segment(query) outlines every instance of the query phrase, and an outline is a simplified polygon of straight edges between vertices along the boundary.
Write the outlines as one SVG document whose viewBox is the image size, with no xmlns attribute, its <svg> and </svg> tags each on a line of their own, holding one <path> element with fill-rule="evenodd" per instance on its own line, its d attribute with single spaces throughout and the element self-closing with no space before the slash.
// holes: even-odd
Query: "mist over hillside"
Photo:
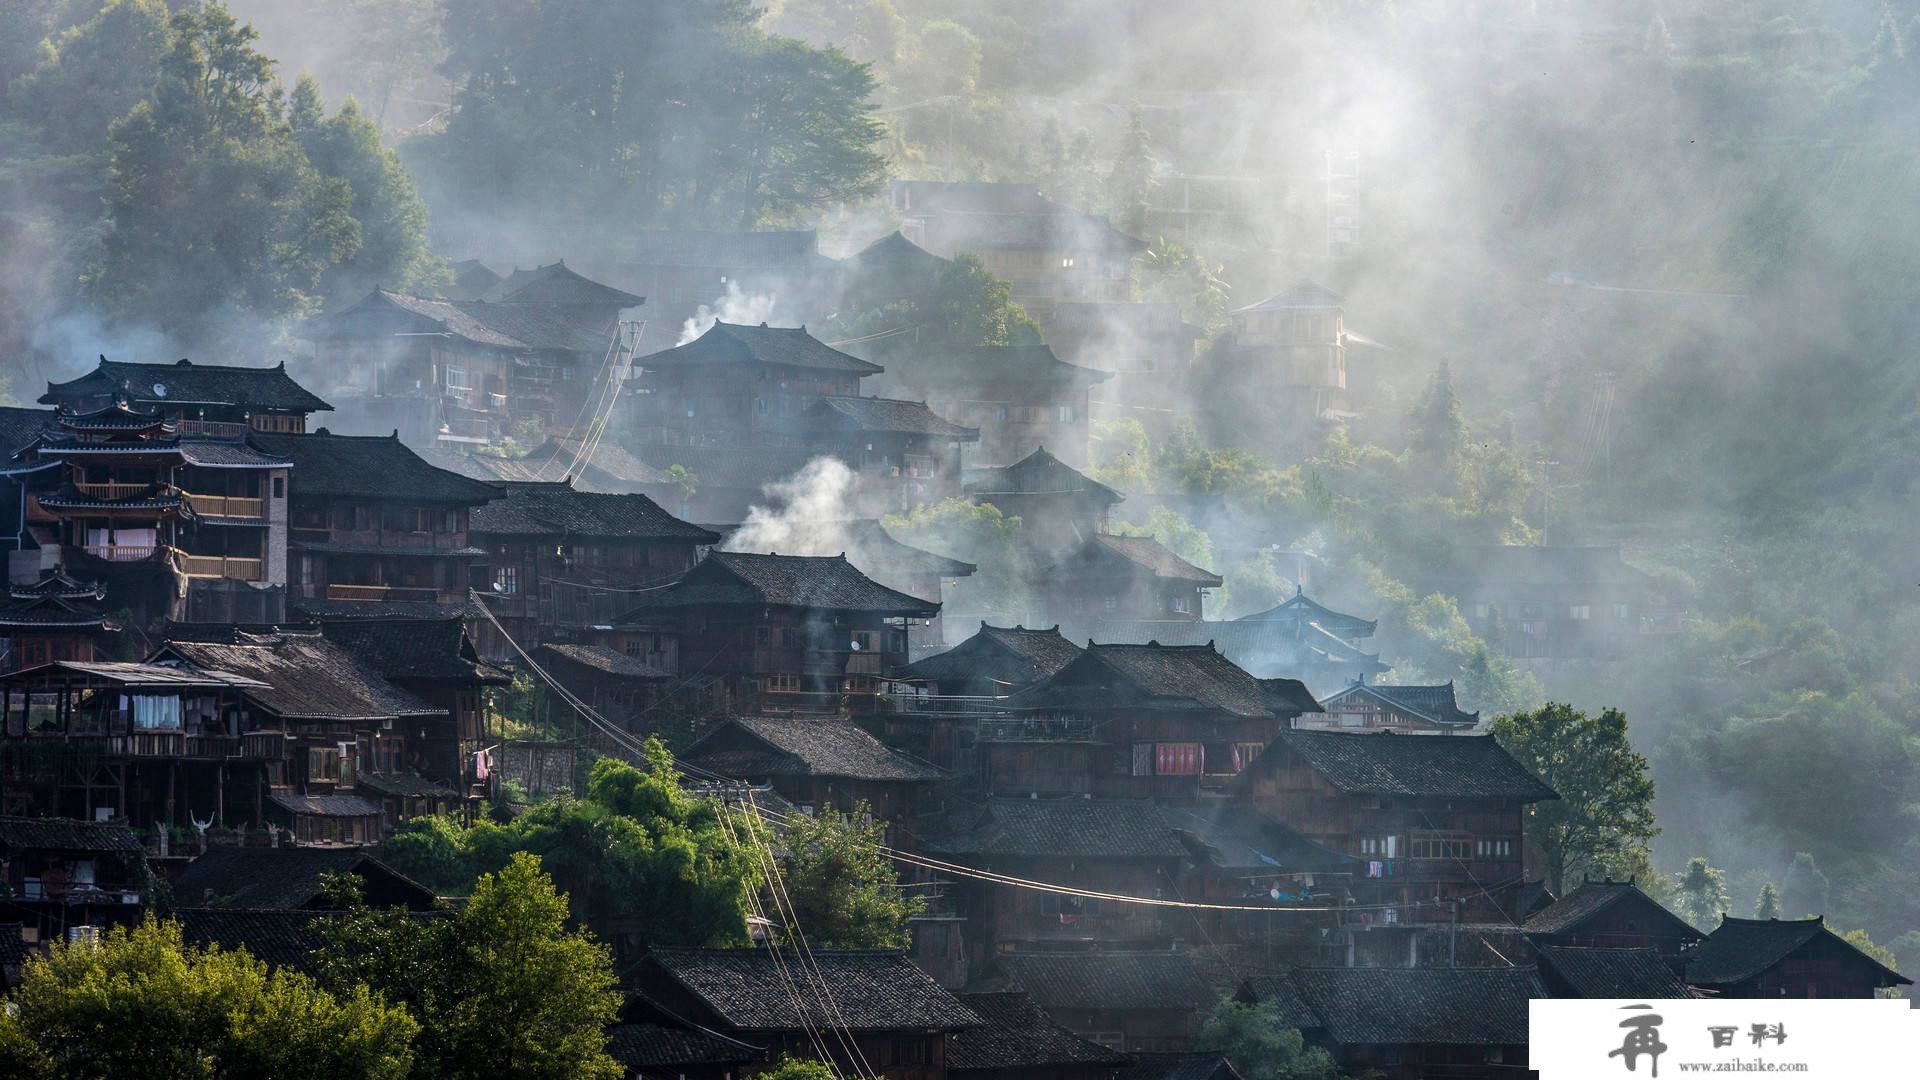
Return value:
<svg viewBox="0 0 1920 1080">
<path fill-rule="evenodd" d="M 450 283 L 447 261 L 611 267 L 649 230 L 815 230 L 822 257 L 854 253 L 898 227 L 890 180 L 1019 182 L 1145 241 L 1133 298 L 1166 302 L 1203 332 L 1188 378 L 1167 387 L 1167 428 L 1097 416 L 1090 474 L 1128 494 L 1121 516 L 1227 580 L 1207 614 L 1246 614 L 1292 593 L 1276 553 L 1311 553 L 1321 600 L 1379 620 L 1395 681 L 1458 681 L 1465 707 L 1494 714 L 1555 701 L 1624 711 L 1660 789 L 1651 859 L 1597 869 L 1669 879 L 1697 855 L 1726 871 L 1734 914 L 1750 914 L 1762 886 L 1820 870 L 1832 923 L 1860 928 L 1920 969 L 1920 547 L 1911 540 L 1920 436 L 1920 141 L 1920 14 L 1883 0 L 1206 0 L 1178 6 L 1133 0 L 826 0 L 599 2 L 588 0 L 230 0 L 265 64 L 219 108 L 169 95 L 179 65 L 230 48 L 235 27 L 206 26 L 198 53 L 170 46 L 160 0 L 29 0 L 0 13 L 0 387 L 14 404 L 109 358 L 311 364 L 300 323 L 381 286 L 431 293 Z M 1677 613 L 1675 632 L 1618 659 L 1509 657 L 1458 593 L 1487 545 L 1616 545 Z M 1231 334 L 1228 313 L 1307 280 L 1340 295 L 1346 324 L 1376 344 L 1349 362 L 1367 403 L 1325 423 L 1281 423 L 1276 405 L 1208 374 Z M 753 300 L 758 317 L 861 335 L 833 294 L 802 275 Z M 194 176 L 200 200 L 151 201 L 181 176 Z M 712 281 L 707 324 L 739 290 Z M 937 537 L 942 522 L 908 517 L 899 528 Z"/>
</svg>

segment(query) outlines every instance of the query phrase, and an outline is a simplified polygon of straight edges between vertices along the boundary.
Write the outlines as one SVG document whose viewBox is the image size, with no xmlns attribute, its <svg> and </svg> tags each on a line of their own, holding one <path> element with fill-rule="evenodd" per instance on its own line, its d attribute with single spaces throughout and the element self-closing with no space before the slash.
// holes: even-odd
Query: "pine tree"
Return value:
<svg viewBox="0 0 1920 1080">
<path fill-rule="evenodd" d="M 1755 909 L 1755 917 L 1759 919 L 1775 919 L 1779 917 L 1780 911 L 1779 895 L 1773 883 L 1769 881 L 1763 884 L 1757 899 Z"/>
<path fill-rule="evenodd" d="M 1676 882 L 1677 888 L 1676 904 L 1680 914 L 1698 929 L 1708 933 L 1718 924 L 1729 903 L 1723 872 L 1710 864 L 1706 858 L 1696 856 L 1690 860 L 1685 871 Z"/>
<path fill-rule="evenodd" d="M 1412 445 L 1420 454 L 1437 461 L 1451 461 L 1466 443 L 1469 429 L 1453 387 L 1448 363 L 1444 359 L 1430 379 L 1412 418 Z"/>
</svg>

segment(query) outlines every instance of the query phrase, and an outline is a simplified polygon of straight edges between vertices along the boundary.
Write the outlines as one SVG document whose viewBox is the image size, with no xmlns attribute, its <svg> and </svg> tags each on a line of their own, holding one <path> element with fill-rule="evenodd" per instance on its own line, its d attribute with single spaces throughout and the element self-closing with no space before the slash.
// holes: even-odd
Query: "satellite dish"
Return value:
<svg viewBox="0 0 1920 1080">
<path fill-rule="evenodd" d="M 161 382 L 155 382 L 152 387 L 153 391 L 157 397 L 165 398 L 167 392 L 165 384 Z"/>
</svg>

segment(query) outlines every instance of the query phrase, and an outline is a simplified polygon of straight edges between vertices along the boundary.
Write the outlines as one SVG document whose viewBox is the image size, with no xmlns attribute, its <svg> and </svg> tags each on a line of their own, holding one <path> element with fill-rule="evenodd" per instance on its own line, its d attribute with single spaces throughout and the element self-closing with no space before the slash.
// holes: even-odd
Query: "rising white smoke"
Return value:
<svg viewBox="0 0 1920 1080">
<path fill-rule="evenodd" d="M 855 473 L 837 458 L 822 456 L 814 458 L 790 478 L 765 486 L 766 504 L 751 506 L 745 522 L 725 542 L 726 551 L 802 555 L 837 555 L 849 549 L 845 522 L 855 516 Z"/>
<path fill-rule="evenodd" d="M 775 296 L 770 293 L 749 293 L 742 290 L 736 282 L 727 281 L 725 294 L 709 305 L 702 304 L 693 316 L 684 321 L 677 345 L 687 344 L 702 335 L 718 321 L 749 325 L 769 321 L 775 306 Z"/>
</svg>

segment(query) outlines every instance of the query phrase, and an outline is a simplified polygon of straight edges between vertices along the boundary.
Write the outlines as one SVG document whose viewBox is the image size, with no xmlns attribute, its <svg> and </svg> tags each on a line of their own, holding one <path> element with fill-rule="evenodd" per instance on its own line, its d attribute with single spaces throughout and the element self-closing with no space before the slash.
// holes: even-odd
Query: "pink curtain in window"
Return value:
<svg viewBox="0 0 1920 1080">
<path fill-rule="evenodd" d="M 1156 746 L 1156 773 L 1162 775 L 1190 775 L 1202 773 L 1203 768 L 1203 747 L 1198 743 L 1163 743 Z"/>
</svg>

